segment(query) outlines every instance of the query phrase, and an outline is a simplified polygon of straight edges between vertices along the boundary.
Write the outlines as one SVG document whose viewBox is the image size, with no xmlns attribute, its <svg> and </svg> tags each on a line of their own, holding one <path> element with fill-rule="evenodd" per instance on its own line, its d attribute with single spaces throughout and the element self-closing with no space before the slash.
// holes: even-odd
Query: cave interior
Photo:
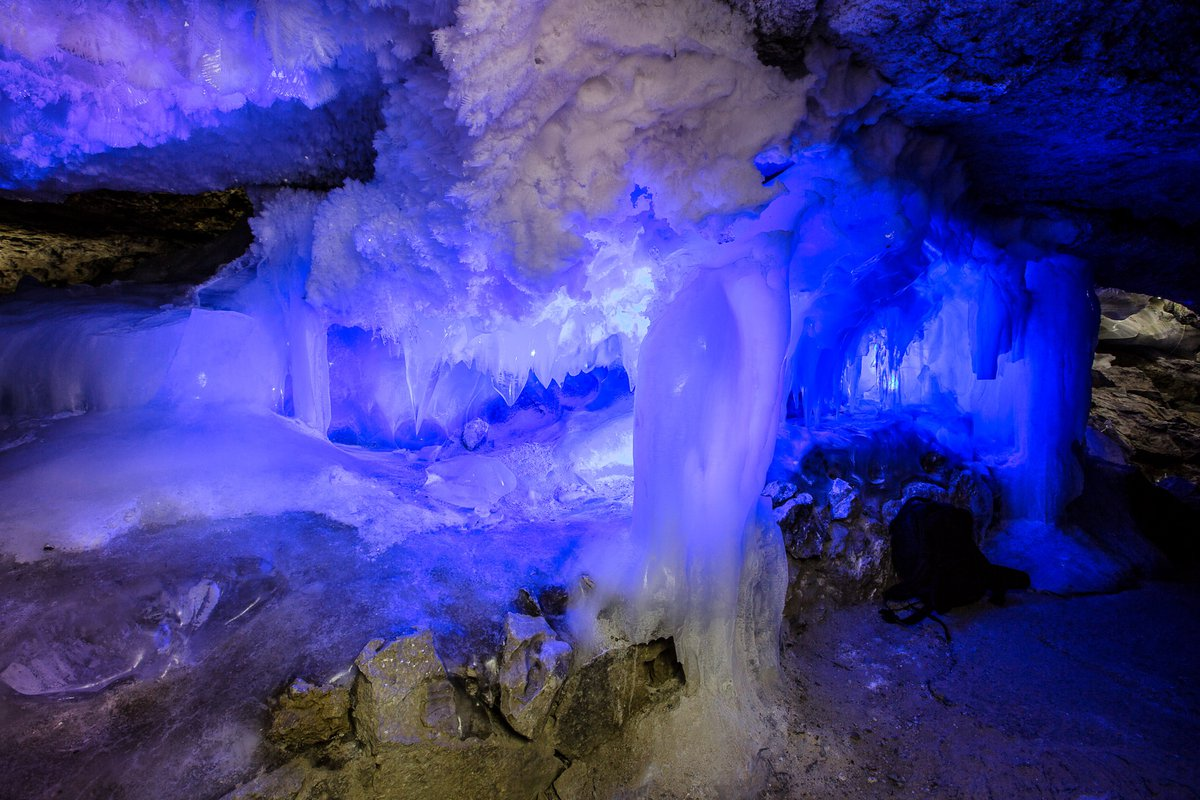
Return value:
<svg viewBox="0 0 1200 800">
<path fill-rule="evenodd" d="M 1200 741 L 1200 537 L 1200 14 L 1186 2 L 802 0 L 289 0 L 42 2 L 10 4 L 0 40 L 0 685 L 7 750 L 0 761 L 14 797 L 902 797 L 940 785 L 946 796 L 1199 796 L 1200 771 L 1179 759 Z M 944 765 L 838 761 L 836 703 L 822 744 L 785 721 L 819 713 L 814 682 L 805 707 L 786 697 L 828 661 L 850 671 L 839 635 L 876 643 L 880 660 L 953 658 L 967 694 L 993 679 L 997 708 L 1031 690 L 1041 659 L 1077 646 L 1076 689 L 1057 688 L 1063 716 L 1136 732 L 1122 775 L 1063 757 L 1070 770 L 1008 785 L 995 764 L 982 784 Z M 875 612 L 896 575 L 888 526 L 914 497 L 969 511 L 971 537 L 990 561 L 1026 572 L 1032 588 L 910 628 L 887 626 Z M 1010 747 L 1033 747 L 1029 709 L 994 725 Z M 1112 684 L 1170 710 L 1116 710 Z M 1035 619 L 1044 652 L 1010 620 Z M 954 705 L 922 677 L 924 702 Z"/>
</svg>

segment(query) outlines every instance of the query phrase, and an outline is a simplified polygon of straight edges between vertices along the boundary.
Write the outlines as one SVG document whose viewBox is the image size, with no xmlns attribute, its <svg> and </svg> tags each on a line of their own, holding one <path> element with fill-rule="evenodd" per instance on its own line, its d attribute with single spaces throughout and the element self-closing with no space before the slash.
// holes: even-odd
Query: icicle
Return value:
<svg viewBox="0 0 1200 800">
<path fill-rule="evenodd" d="M 415 431 L 419 433 L 423 425 L 430 397 L 434 390 L 442 368 L 440 353 L 440 347 L 432 345 L 421 338 L 415 337 L 405 339 L 402 347 L 404 359 L 404 374 L 412 409 Z"/>
</svg>

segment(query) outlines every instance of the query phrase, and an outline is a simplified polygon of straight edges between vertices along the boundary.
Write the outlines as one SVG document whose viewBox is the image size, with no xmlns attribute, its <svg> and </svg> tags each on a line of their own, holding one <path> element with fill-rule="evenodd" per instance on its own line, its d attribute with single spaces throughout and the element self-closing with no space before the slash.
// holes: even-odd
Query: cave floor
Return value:
<svg viewBox="0 0 1200 800">
<path fill-rule="evenodd" d="M 216 798 L 271 759 L 261 739 L 268 700 L 295 675 L 323 681 L 347 666 L 366 640 L 431 625 L 448 666 L 471 659 L 473 646 L 495 652 L 503 617 L 518 586 L 538 587 L 559 578 L 582 542 L 602 536 L 623 518 L 602 512 L 553 529 L 528 522 L 451 535 L 444 531 L 417 535 L 383 553 L 369 554 L 351 528 L 308 514 L 177 525 L 169 531 L 146 530 L 118 538 L 102 551 L 53 554 L 37 562 L 0 564 L 0 654 L 23 664 L 41 655 L 73 674 L 117 676 L 106 689 L 24 697 L 0 686 L 0 798 Z M 881 623 L 874 603 L 829 609 L 820 621 L 785 635 L 779 735 L 764 754 L 772 769 L 764 800 L 791 798 L 1200 798 L 1200 764 L 1192 757 L 1200 742 L 1200 581 L 1148 584 L 1117 594 L 1071 597 L 1019 592 L 1003 608 L 982 604 L 945 615 L 952 642 L 932 620 L 910 629 Z M 165 605 L 182 620 L 151 639 L 155 609 Z M 206 611 L 210 581 L 222 587 L 220 601 Z M 148 655 L 123 673 L 131 647 Z"/>
<path fill-rule="evenodd" d="M 620 519 L 585 511 L 550 528 L 527 519 L 483 529 L 456 529 L 418 533 L 378 554 L 366 547 L 354 529 L 311 513 L 184 522 L 162 529 L 140 529 L 113 539 L 105 548 L 78 552 L 55 551 L 35 562 L 0 561 L 0 774 L 0 799 L 80 798 L 112 800 L 196 800 L 219 797 L 272 762 L 275 755 L 263 738 L 270 700 L 296 677 L 317 683 L 337 680 L 367 642 L 429 628 L 437 641 L 439 656 L 451 672 L 500 650 L 503 621 L 519 588 L 536 591 L 567 574 L 574 549 L 599 536 L 611 536 Z"/>
<path fill-rule="evenodd" d="M 938 623 L 928 620 L 913 628 L 882 624 L 873 604 L 830 610 L 821 621 L 786 637 L 783 659 L 784 689 L 789 700 L 787 743 L 774 759 L 775 773 L 765 797 L 899 798 L 904 797 L 975 798 L 1200 798 L 1200 766 L 1195 757 L 1200 741 L 1200 584 L 1192 583 L 1152 583 L 1122 593 L 1065 598 L 1028 592 L 1011 598 L 1004 608 L 982 604 L 943 615 L 953 637 L 948 644 Z"/>
</svg>

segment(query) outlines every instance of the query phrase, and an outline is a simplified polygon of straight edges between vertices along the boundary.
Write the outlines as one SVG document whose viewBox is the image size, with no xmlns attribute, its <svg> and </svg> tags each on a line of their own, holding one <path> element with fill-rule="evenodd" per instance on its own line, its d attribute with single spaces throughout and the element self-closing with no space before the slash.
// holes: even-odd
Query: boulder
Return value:
<svg viewBox="0 0 1200 800">
<path fill-rule="evenodd" d="M 465 448 L 470 451 L 476 450 L 485 440 L 488 434 L 489 426 L 487 422 L 481 418 L 475 418 L 466 423 L 464 426 L 461 438 L 462 443 Z"/>
<path fill-rule="evenodd" d="M 767 497 L 771 499 L 773 508 L 778 508 L 797 495 L 798 487 L 792 482 L 775 480 L 766 484 L 761 494 L 763 497 Z"/>
<path fill-rule="evenodd" d="M 844 520 L 849 518 L 857 512 L 859 503 L 858 493 L 851 484 L 841 478 L 834 478 L 831 484 L 828 495 L 831 517 L 835 520 Z"/>
<path fill-rule="evenodd" d="M 678 696 L 685 682 L 683 667 L 677 660 L 673 639 L 660 639 L 648 643 L 619 648 L 605 652 L 572 671 L 561 692 L 562 697 L 554 710 L 552 738 L 555 750 L 573 761 L 586 756 L 601 745 L 618 736 L 631 719 L 649 707 L 669 702 Z"/>
<path fill-rule="evenodd" d="M 456 691 L 434 649 L 431 631 L 427 630 L 401 637 L 385 645 L 382 639 L 371 640 L 354 662 L 358 672 L 351 691 L 352 718 L 357 736 L 375 752 L 384 744 L 408 744 L 436 739 L 456 738 L 462 728 L 457 711 Z"/>
<path fill-rule="evenodd" d="M 514 730 L 525 737 L 532 738 L 542 726 L 550 712 L 556 695 L 568 675 L 572 652 L 568 644 L 560 640 L 542 617 L 510 613 L 506 618 L 505 639 L 500 661 L 500 709 Z"/>
<path fill-rule="evenodd" d="M 829 539 L 829 515 L 826 509 L 816 509 L 812 495 L 802 492 L 775 510 L 775 518 L 781 529 L 788 554 L 793 558 L 801 560 L 819 557 Z"/>
</svg>

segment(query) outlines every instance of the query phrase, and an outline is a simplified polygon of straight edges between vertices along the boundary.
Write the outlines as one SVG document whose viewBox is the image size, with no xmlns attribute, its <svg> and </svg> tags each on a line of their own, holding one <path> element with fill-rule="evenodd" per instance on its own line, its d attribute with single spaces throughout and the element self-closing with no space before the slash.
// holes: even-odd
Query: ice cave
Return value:
<svg viewBox="0 0 1200 800">
<path fill-rule="evenodd" d="M 11 0 L 0 31 L 0 796 L 131 800 L 769 798 L 1200 798 L 1200 226 L 1200 12 L 1185 0 L 829 0 Z"/>
</svg>

